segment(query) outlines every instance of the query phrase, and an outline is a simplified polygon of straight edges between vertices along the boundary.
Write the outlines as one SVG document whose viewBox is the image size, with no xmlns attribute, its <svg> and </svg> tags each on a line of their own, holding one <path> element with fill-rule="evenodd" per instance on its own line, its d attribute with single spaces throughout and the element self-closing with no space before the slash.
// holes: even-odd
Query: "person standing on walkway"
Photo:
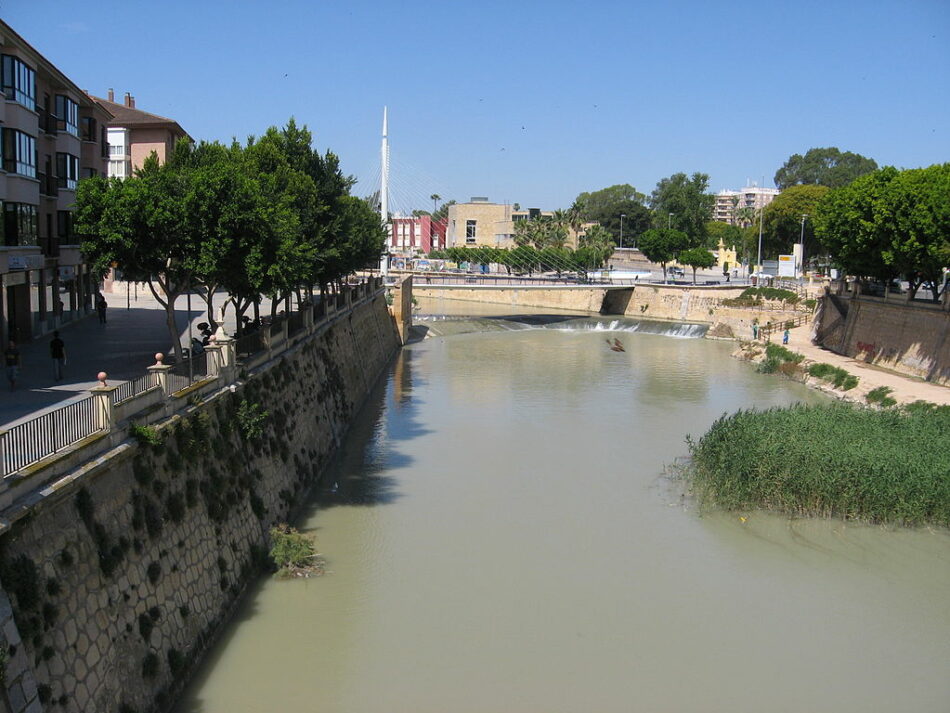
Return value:
<svg viewBox="0 0 950 713">
<path fill-rule="evenodd" d="M 20 365 L 20 353 L 14 341 L 10 340 L 7 348 L 5 352 L 6 373 L 10 386 L 11 393 L 15 388 L 16 382 Z"/>
<path fill-rule="evenodd" d="M 789 341 L 790 333 L 789 329 L 784 330 L 783 339 L 783 345 L 787 345 Z"/>
<path fill-rule="evenodd" d="M 60 381 L 63 379 L 64 369 L 66 358 L 65 345 L 63 341 L 59 336 L 59 332 L 54 330 L 53 337 L 54 337 L 50 343 L 50 352 L 54 367 L 54 381 Z"/>
<path fill-rule="evenodd" d="M 103 295 L 99 293 L 96 300 L 96 309 L 98 313 L 99 319 L 99 324 L 104 324 L 107 322 L 106 315 L 107 303 Z"/>
</svg>

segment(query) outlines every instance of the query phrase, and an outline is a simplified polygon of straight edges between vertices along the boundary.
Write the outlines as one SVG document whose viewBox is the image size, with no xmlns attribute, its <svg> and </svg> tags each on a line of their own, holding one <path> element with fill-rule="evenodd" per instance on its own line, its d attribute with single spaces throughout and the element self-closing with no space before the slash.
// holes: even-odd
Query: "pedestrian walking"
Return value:
<svg viewBox="0 0 950 713">
<path fill-rule="evenodd" d="M 790 333 L 789 329 L 784 330 L 783 339 L 783 345 L 787 345 L 789 340 Z"/>
<path fill-rule="evenodd" d="M 104 324 L 107 322 L 106 315 L 107 303 L 103 295 L 99 293 L 96 300 L 96 309 L 98 313 L 99 321 L 100 324 Z"/>
<path fill-rule="evenodd" d="M 20 353 L 14 341 L 10 340 L 7 348 L 5 352 L 6 373 L 10 386 L 11 393 L 15 388 L 16 382 L 18 375 L 20 364 Z"/>
<path fill-rule="evenodd" d="M 54 381 L 61 381 L 64 377 L 64 367 L 66 363 L 66 358 L 65 345 L 63 341 L 59 336 L 59 332 L 54 330 L 53 337 L 50 343 L 50 352 L 54 368 Z"/>
<path fill-rule="evenodd" d="M 757 340 L 758 336 L 758 327 L 757 323 L 752 325 L 753 336 L 753 340 Z"/>
</svg>

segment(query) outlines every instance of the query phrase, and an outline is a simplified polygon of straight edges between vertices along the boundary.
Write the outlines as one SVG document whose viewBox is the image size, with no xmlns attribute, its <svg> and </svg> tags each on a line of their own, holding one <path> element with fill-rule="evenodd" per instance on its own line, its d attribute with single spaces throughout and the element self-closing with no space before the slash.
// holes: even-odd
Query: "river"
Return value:
<svg viewBox="0 0 950 713">
<path fill-rule="evenodd" d="M 950 710 L 950 536 L 945 530 L 891 530 L 836 521 L 793 519 L 761 513 L 700 512 L 670 476 L 687 452 L 686 435 L 700 436 L 719 415 L 738 409 L 824 399 L 796 383 L 763 374 L 729 356 L 734 344 L 663 334 L 664 326 L 562 317 L 552 320 L 498 318 L 468 322 L 440 316 L 421 322 L 438 335 L 404 349 L 356 423 L 299 526 L 315 535 L 330 573 L 307 581 L 264 580 L 256 584 L 176 709 L 181 713 L 259 713 L 274 711 L 329 713 L 481 713 L 822 711 L 838 713 L 905 710 L 920 713 Z M 625 351 L 612 351 L 606 340 L 619 339 Z"/>
</svg>

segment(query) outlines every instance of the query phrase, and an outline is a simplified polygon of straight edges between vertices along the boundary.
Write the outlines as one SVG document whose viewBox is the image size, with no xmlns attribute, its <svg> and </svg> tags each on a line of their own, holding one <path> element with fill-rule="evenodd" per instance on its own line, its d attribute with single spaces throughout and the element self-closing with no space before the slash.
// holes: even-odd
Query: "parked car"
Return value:
<svg viewBox="0 0 950 713">
<path fill-rule="evenodd" d="M 673 277 L 685 277 L 685 272 L 683 268 L 674 266 L 670 266 L 672 267 L 667 268 L 667 272 L 668 276 Z"/>
</svg>

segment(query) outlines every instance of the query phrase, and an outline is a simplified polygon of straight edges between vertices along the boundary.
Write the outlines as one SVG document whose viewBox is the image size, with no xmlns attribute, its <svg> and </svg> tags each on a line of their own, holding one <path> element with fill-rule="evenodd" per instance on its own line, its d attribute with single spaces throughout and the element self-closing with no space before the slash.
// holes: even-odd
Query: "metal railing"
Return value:
<svg viewBox="0 0 950 713">
<path fill-rule="evenodd" d="M 110 401 L 97 403 L 98 396 L 90 396 L 53 410 L 0 432 L 0 476 L 7 476 L 58 452 L 95 433 L 106 431 L 111 417 L 99 409 L 125 403 L 160 386 L 159 381 L 154 374 L 150 373 L 118 385 L 109 396 Z M 209 353 L 205 352 L 171 366 L 166 375 L 167 394 L 175 394 L 207 378 Z M 234 342 L 235 356 L 241 357 L 264 351 L 263 329 L 273 329 L 275 334 L 279 334 L 284 326 L 278 322 L 243 336 Z M 289 315 L 291 331 L 302 331 L 306 323 L 300 311 Z M 382 286 L 382 279 L 373 276 L 368 286 L 362 292 L 367 297 Z M 325 305 L 317 300 L 316 316 L 324 317 Z M 345 304 L 346 294 L 335 295 L 340 305 Z M 220 373 L 221 362 L 217 362 L 214 373 Z"/>
<path fill-rule="evenodd" d="M 262 350 L 264 346 L 262 333 L 260 329 L 247 333 L 235 340 L 235 351 L 238 357 L 250 355 Z"/>
<path fill-rule="evenodd" d="M 2 436 L 2 447 L 3 457 L 0 466 L 3 476 L 7 475 L 39 461 L 88 436 L 104 429 L 96 409 L 95 398 L 91 396 L 11 427 Z"/>
<path fill-rule="evenodd" d="M 772 334 L 776 332 L 783 332 L 787 329 L 791 329 L 808 323 L 812 317 L 812 313 L 810 313 L 800 315 L 790 320 L 783 320 L 773 323 L 770 322 L 765 325 L 759 327 L 758 334 L 759 338 L 765 341 L 771 341 Z"/>
<path fill-rule="evenodd" d="M 181 362 L 172 365 L 167 375 L 168 393 L 173 394 L 190 387 L 194 382 L 199 381 L 207 376 L 207 366 L 208 354 L 204 352 L 198 355 L 193 355 Z"/>
<path fill-rule="evenodd" d="M 153 374 L 147 374 L 136 379 L 119 384 L 112 393 L 112 400 L 113 404 L 118 404 L 131 398 L 152 388 L 157 387 Z"/>
</svg>

